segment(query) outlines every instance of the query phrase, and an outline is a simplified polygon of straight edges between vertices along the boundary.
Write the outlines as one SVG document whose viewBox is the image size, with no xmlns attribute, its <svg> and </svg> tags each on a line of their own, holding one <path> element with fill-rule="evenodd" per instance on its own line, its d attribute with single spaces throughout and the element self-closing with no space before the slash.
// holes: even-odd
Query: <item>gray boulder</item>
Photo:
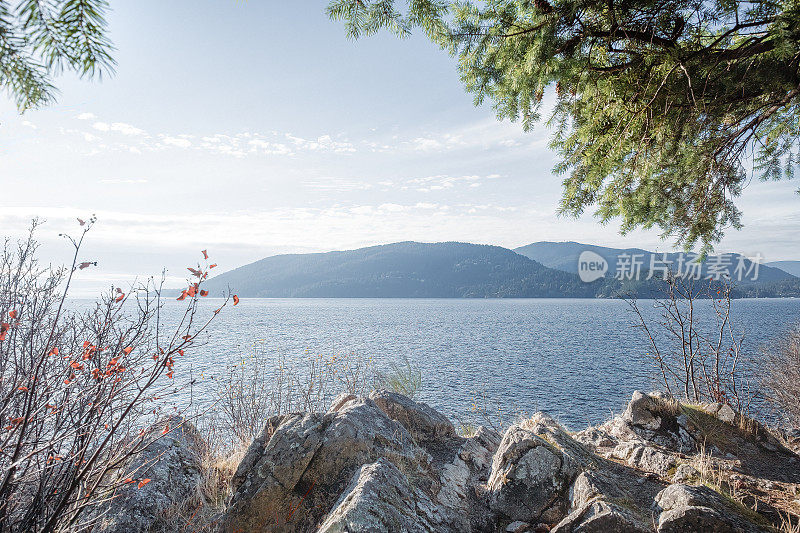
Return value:
<svg viewBox="0 0 800 533">
<path fill-rule="evenodd" d="M 102 533 L 142 533 L 162 529 L 162 521 L 167 510 L 187 500 L 197 493 L 201 480 L 201 456 L 204 444 L 195 427 L 181 418 L 173 416 L 160 421 L 152 426 L 145 435 L 145 442 L 153 441 L 122 470 L 135 481 L 122 487 L 104 510 L 98 515 L 96 524 L 92 531 Z M 151 479 L 139 488 L 136 480 Z M 168 425 L 170 429 L 166 434 L 161 434 Z"/>
<path fill-rule="evenodd" d="M 487 486 L 491 509 L 507 519 L 535 523 L 539 520 L 552 523 L 559 521 L 566 513 L 566 497 L 570 486 L 590 453 L 567 434 L 554 420 L 542 413 L 537 413 L 533 418 L 522 423 L 511 426 L 506 432 L 494 457 Z"/>
<path fill-rule="evenodd" d="M 769 528 L 755 524 L 748 518 L 731 502 L 726 500 L 719 494 L 704 486 L 692 486 L 681 484 L 672 484 L 667 487 L 656 496 L 655 501 L 659 514 L 657 532 L 662 533 L 674 533 L 690 531 L 707 531 L 713 533 L 752 533 L 769 531 Z"/>
<path fill-rule="evenodd" d="M 435 505 L 425 493 L 415 488 L 393 463 L 385 459 L 379 459 L 376 463 L 361 466 L 318 530 L 318 533 L 374 533 L 386 531 L 421 533 L 436 531 L 435 524 L 430 518 L 434 511 Z"/>
<path fill-rule="evenodd" d="M 371 399 L 353 398 L 338 406 L 338 410 L 324 414 L 294 414 L 285 416 L 266 443 L 254 442 L 247 454 L 252 457 L 237 470 L 236 478 L 240 480 L 234 491 L 222 525 L 224 531 L 259 531 L 266 523 L 275 524 L 272 531 L 313 531 L 320 520 L 330 509 L 361 466 L 385 457 L 410 472 L 424 467 L 427 454 L 415 445 L 413 438 L 403 426 L 387 417 Z"/>
<path fill-rule="evenodd" d="M 443 439 L 456 437 L 456 431 L 451 421 L 445 416 L 424 403 L 418 402 L 399 394 L 385 390 L 377 390 L 370 393 L 369 397 L 390 419 L 398 422 L 405 427 L 416 441 L 421 444 L 438 442 Z"/>
<path fill-rule="evenodd" d="M 586 503 L 571 513 L 552 529 L 550 533 L 646 533 L 652 530 L 643 526 L 641 520 L 636 517 L 633 512 L 621 505 L 611 502 L 599 500 L 595 500 Z"/>
</svg>

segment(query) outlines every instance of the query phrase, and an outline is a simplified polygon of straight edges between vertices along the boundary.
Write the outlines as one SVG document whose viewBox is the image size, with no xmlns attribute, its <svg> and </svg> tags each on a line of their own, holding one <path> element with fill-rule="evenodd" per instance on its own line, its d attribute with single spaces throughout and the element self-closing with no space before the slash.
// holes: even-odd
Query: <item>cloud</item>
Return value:
<svg viewBox="0 0 800 533">
<path fill-rule="evenodd" d="M 75 118 L 79 120 L 92 120 L 97 118 L 95 114 L 89 112 L 85 112 L 76 116 Z"/>
<path fill-rule="evenodd" d="M 140 184 L 147 183 L 149 179 L 143 178 L 139 178 L 135 179 L 131 178 L 107 178 L 98 180 L 98 183 L 105 184 Z"/>
<path fill-rule="evenodd" d="M 110 130 L 110 125 L 104 122 L 99 121 L 94 123 L 93 123 L 92 127 L 96 130 L 104 132 L 106 132 Z"/>
<path fill-rule="evenodd" d="M 123 134 L 124 135 L 133 135 L 138 136 L 147 134 L 144 130 L 125 123 L 116 122 L 112 123 L 110 127 L 111 131 L 115 131 Z"/>
<path fill-rule="evenodd" d="M 168 145 L 175 146 L 181 148 L 188 148 L 193 145 L 188 139 L 181 137 L 164 136 L 162 139 L 163 143 Z"/>
<path fill-rule="evenodd" d="M 35 130 L 36 128 L 37 130 L 37 126 L 27 120 L 25 120 L 20 123 L 24 126 Z"/>
<path fill-rule="evenodd" d="M 413 189 L 419 192 L 427 192 L 451 189 L 457 185 L 462 183 L 469 184 L 469 187 L 476 187 L 480 186 L 482 181 L 487 180 L 493 180 L 502 177 L 498 174 L 490 174 L 485 176 L 477 175 L 464 175 L 460 176 L 438 175 L 424 177 L 407 180 L 402 187 L 404 189 Z"/>
</svg>

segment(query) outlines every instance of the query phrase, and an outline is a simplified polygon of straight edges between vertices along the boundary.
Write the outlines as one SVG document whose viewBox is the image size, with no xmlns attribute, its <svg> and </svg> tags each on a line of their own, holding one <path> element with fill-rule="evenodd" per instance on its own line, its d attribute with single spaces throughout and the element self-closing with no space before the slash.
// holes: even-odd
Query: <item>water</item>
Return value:
<svg viewBox="0 0 800 533">
<path fill-rule="evenodd" d="M 267 350 L 282 351 L 291 359 L 307 352 L 327 354 L 354 352 L 372 359 L 376 368 L 405 357 L 423 373 L 422 389 L 418 397 L 461 423 L 481 423 L 481 418 L 471 409 L 476 398 L 488 398 L 488 403 L 478 402 L 480 407 L 501 405 L 504 417 L 544 410 L 575 430 L 602 421 L 622 409 L 633 390 L 659 388 L 641 331 L 630 328 L 635 319 L 623 300 L 564 299 L 243 299 L 238 306 L 225 309 L 212 324 L 207 344 L 187 354 L 187 363 L 207 376 L 222 371 L 228 362 L 249 352 L 254 341 L 262 341 Z M 800 299 L 747 299 L 733 302 L 737 326 L 745 335 L 745 350 L 757 357 L 758 351 L 791 325 L 800 322 Z M 219 305 L 219 300 L 202 300 L 200 315 L 204 317 Z M 183 307 L 179 301 L 166 303 L 166 317 L 175 316 Z M 700 302 L 701 314 L 710 317 L 710 309 L 708 302 Z M 653 307 L 642 301 L 642 308 Z"/>
</svg>

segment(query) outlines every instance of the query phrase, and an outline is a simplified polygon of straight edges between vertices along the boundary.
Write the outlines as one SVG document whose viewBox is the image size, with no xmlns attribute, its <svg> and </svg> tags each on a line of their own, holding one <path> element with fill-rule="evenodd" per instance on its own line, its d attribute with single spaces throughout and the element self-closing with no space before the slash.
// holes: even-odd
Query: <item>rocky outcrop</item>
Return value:
<svg viewBox="0 0 800 533">
<path fill-rule="evenodd" d="M 768 520 L 738 502 L 726 491 L 743 487 L 753 480 L 776 491 L 800 489 L 791 479 L 798 472 L 796 455 L 767 434 L 741 428 L 739 416 L 720 406 L 681 406 L 666 396 L 635 393 L 623 414 L 602 425 L 572 434 L 546 414 L 538 413 L 509 427 L 503 434 L 481 427 L 469 439 L 458 435 L 448 419 L 429 406 L 383 389 L 363 398 L 345 394 L 335 399 L 327 413 L 296 413 L 270 418 L 243 458 L 231 483 L 231 498 L 220 524 L 221 531 L 333 532 L 464 532 L 651 533 L 687 531 L 742 532 L 767 531 Z M 711 471 L 731 474 L 718 482 L 718 491 L 701 485 Z M 754 505 L 763 515 L 770 505 Z M 168 467 L 162 480 L 171 479 Z M 134 504 L 132 514 L 142 514 Z"/>
<path fill-rule="evenodd" d="M 134 481 L 122 486 L 109 504 L 97 518 L 97 522 L 92 531 L 102 533 L 142 533 L 161 529 L 165 511 L 185 501 L 197 493 L 201 478 L 201 455 L 203 443 L 194 425 L 178 417 L 168 417 L 153 425 L 144 437 L 143 442 L 150 442 L 141 453 L 121 470 Z M 150 480 L 140 486 L 140 480 Z"/>
<path fill-rule="evenodd" d="M 403 425 L 389 419 L 372 400 L 365 398 L 354 398 L 341 405 L 338 410 L 324 414 L 295 414 L 284 416 L 265 445 L 255 441 L 246 454 L 248 461 L 237 470 L 235 477 L 238 481 L 222 526 L 227 531 L 257 531 L 267 523 L 275 523 L 274 531 L 310 531 L 332 506 L 358 469 L 381 458 L 385 458 L 410 472 L 422 469 L 427 458 Z"/>
<path fill-rule="evenodd" d="M 674 533 L 690 531 L 704 531 L 716 533 L 753 532 L 764 531 L 764 527 L 755 524 L 741 515 L 733 508 L 733 504 L 714 491 L 704 486 L 690 486 L 682 484 L 675 484 L 667 487 L 657 495 L 655 501 L 659 514 L 657 532 L 662 533 Z"/>
<path fill-rule="evenodd" d="M 380 459 L 375 463 L 362 466 L 355 474 L 350 484 L 344 491 L 319 529 L 319 533 L 368 533 L 380 531 L 402 531 L 412 533 L 421 533 L 435 530 L 436 520 L 432 518 L 435 513 L 435 503 L 422 491 L 414 487 L 405 475 L 391 462 L 385 459 Z"/>
<path fill-rule="evenodd" d="M 499 515 L 508 519 L 534 523 L 540 520 L 554 524 L 566 514 L 566 495 L 573 481 L 588 459 L 589 453 L 564 432 L 556 422 L 540 412 L 529 420 L 511 427 L 507 430 L 494 457 L 487 487 L 491 509 Z"/>
</svg>

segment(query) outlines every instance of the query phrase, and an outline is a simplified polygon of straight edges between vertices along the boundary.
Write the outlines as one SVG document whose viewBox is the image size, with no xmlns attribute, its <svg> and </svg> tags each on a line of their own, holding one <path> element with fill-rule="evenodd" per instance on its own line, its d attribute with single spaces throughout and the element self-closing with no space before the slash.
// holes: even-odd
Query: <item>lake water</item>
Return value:
<svg viewBox="0 0 800 533">
<path fill-rule="evenodd" d="M 481 423 L 480 418 L 471 410 L 476 397 L 489 399 L 479 406 L 502 406 L 504 416 L 545 410 L 574 430 L 607 419 L 611 412 L 620 412 L 634 389 L 652 390 L 658 387 L 641 332 L 631 328 L 634 318 L 625 301 L 584 299 L 243 299 L 238 306 L 225 309 L 212 324 L 207 344 L 186 355 L 192 367 L 207 376 L 224 370 L 226 364 L 248 354 L 256 341 L 268 351 L 283 351 L 289 359 L 315 354 L 351 353 L 372 359 L 376 368 L 406 358 L 423 372 L 422 389 L 418 397 L 462 423 Z M 759 350 L 791 325 L 800 322 L 800 299 L 750 299 L 734 301 L 735 322 L 745 335 L 745 350 L 757 357 Z M 218 300 L 202 300 L 200 314 L 207 315 L 219 304 Z M 181 302 L 166 303 L 167 317 L 183 309 Z M 711 316 L 708 301 L 700 303 L 704 315 Z M 642 308 L 653 307 L 642 301 Z"/>
</svg>

